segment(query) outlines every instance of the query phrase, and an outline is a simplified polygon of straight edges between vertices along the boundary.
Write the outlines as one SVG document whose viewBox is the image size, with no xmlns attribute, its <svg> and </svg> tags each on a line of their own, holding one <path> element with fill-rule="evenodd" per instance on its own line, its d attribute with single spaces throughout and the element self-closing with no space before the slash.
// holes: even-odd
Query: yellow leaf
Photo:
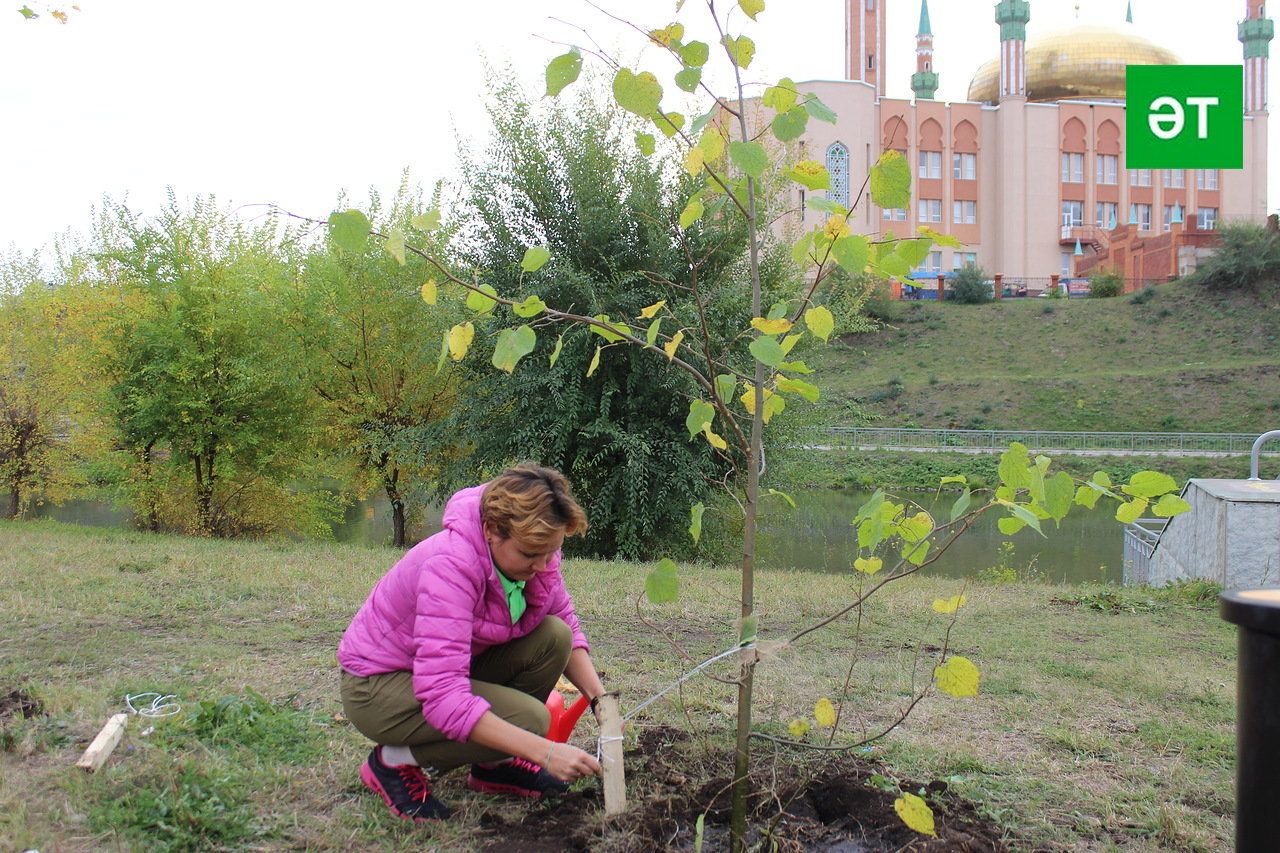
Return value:
<svg viewBox="0 0 1280 853">
<path fill-rule="evenodd" d="M 702 152 L 704 162 L 714 162 L 722 156 L 725 148 L 725 140 L 718 127 L 713 125 L 704 129 L 697 146 Z"/>
<path fill-rule="evenodd" d="M 705 155 L 703 149 L 697 147 L 693 147 L 687 152 L 684 159 L 684 168 L 688 174 L 695 177 L 699 175 L 703 168 L 705 161 Z"/>
<path fill-rule="evenodd" d="M 806 310 L 804 316 L 805 322 L 811 332 L 826 342 L 834 330 L 834 317 L 828 308 L 824 306 L 818 306 Z"/>
<path fill-rule="evenodd" d="M 663 348 L 668 357 L 669 361 L 673 360 L 678 349 L 684 337 L 684 333 L 682 330 L 676 332 L 671 339 Z"/>
<path fill-rule="evenodd" d="M 902 797 L 895 800 L 894 807 L 898 815 L 908 827 L 919 833 L 936 837 L 934 814 L 926 802 L 921 798 L 913 794 L 904 792 Z"/>
<path fill-rule="evenodd" d="M 469 322 L 453 326 L 448 333 L 448 342 L 451 358 L 455 361 L 461 361 L 465 356 L 475 336 L 475 329 L 472 323 Z"/>
<path fill-rule="evenodd" d="M 795 346 L 803 337 L 803 332 L 800 333 L 788 335 L 782 340 L 781 345 L 784 355 L 789 355 L 792 350 Z"/>
<path fill-rule="evenodd" d="M 773 335 L 785 333 L 791 329 L 793 324 L 789 320 L 783 319 L 766 319 L 757 317 L 752 319 L 751 326 L 766 335 Z"/>
<path fill-rule="evenodd" d="M 666 300 L 661 300 L 643 309 L 640 316 L 644 319 L 652 319 L 657 313 L 666 304 Z"/>
<path fill-rule="evenodd" d="M 830 700 L 826 698 L 822 698 L 815 704 L 814 713 L 815 720 L 820 727 L 829 727 L 834 726 L 837 718 L 836 712 L 834 707 Z"/>
<path fill-rule="evenodd" d="M 962 656 L 952 656 L 941 666 L 935 668 L 934 677 L 939 689 L 952 696 L 960 698 L 977 696 L 981 674 L 974 664 Z"/>
<path fill-rule="evenodd" d="M 850 229 L 845 218 L 837 215 L 832 215 L 827 221 L 823 229 L 823 233 L 829 240 L 834 241 L 850 233 Z"/>
<path fill-rule="evenodd" d="M 422 285 L 421 294 L 424 301 L 428 304 L 433 305 L 437 304 L 437 284 L 434 279 L 430 279 L 426 283 Z"/>
<path fill-rule="evenodd" d="M 741 396 L 740 400 L 749 414 L 754 415 L 756 398 L 754 383 L 744 382 L 745 393 Z M 765 409 L 763 415 L 763 423 L 768 423 L 773 414 L 782 409 L 770 406 L 770 402 L 775 396 L 775 392 L 765 387 L 764 391 Z"/>
<path fill-rule="evenodd" d="M 677 22 L 671 24 L 660 30 L 654 30 L 649 32 L 649 36 L 655 43 L 665 47 L 671 46 L 673 42 L 678 42 L 683 38 L 685 30 L 683 25 Z"/>
<path fill-rule="evenodd" d="M 854 563 L 854 568 L 858 571 L 869 575 L 873 575 L 880 571 L 883 567 L 883 562 L 881 558 L 877 557 L 864 558 L 858 557 Z"/>
<path fill-rule="evenodd" d="M 805 736 L 810 729 L 810 724 L 808 720 L 798 718 L 789 723 L 788 730 L 794 738 L 801 738 Z"/>
<path fill-rule="evenodd" d="M 597 346 L 592 360 L 586 373 L 586 377 L 590 378 L 600 365 L 601 346 Z"/>
<path fill-rule="evenodd" d="M 932 607 L 934 611 L 940 614 L 953 614 L 968 601 L 965 595 L 958 595 L 947 599 L 937 599 L 933 601 Z"/>
<path fill-rule="evenodd" d="M 709 423 L 704 428 L 704 433 L 709 443 L 715 448 L 719 450 L 723 450 L 727 448 L 727 442 L 720 436 L 713 431 Z"/>
</svg>

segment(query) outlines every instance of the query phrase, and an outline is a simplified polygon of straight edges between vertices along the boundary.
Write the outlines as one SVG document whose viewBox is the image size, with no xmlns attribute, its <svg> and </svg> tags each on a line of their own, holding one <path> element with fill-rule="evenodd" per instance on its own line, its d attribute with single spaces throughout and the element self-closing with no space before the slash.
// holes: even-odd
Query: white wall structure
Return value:
<svg viewBox="0 0 1280 853">
<path fill-rule="evenodd" d="M 1182 494 L 1192 507 L 1191 511 L 1170 520 L 1149 558 L 1146 582 L 1159 587 L 1178 580 L 1198 578 L 1218 582 L 1228 589 L 1265 586 L 1280 587 L 1280 481 L 1198 479 L 1189 481 Z M 1126 565 L 1125 582 L 1141 582 L 1143 578 L 1131 577 L 1130 567 Z"/>
</svg>

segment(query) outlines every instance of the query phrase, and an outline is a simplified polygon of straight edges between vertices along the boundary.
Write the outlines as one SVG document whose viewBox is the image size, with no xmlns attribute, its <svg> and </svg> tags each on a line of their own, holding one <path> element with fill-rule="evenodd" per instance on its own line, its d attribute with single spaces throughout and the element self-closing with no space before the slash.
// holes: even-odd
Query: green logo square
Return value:
<svg viewBox="0 0 1280 853">
<path fill-rule="evenodd" d="M 1216 66 L 1151 66 L 1128 65 L 1127 72 L 1126 145 L 1128 169 L 1242 169 L 1244 162 L 1244 68 L 1238 65 Z"/>
</svg>

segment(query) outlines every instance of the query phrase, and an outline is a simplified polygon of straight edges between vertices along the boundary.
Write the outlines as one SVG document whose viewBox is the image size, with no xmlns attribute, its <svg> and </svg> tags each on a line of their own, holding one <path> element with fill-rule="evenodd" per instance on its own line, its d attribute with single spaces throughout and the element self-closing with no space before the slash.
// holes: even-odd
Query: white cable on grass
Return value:
<svg viewBox="0 0 1280 853">
<path fill-rule="evenodd" d="M 145 692 L 139 694 L 127 695 L 125 697 L 129 712 L 141 717 L 152 718 L 161 718 L 176 715 L 181 711 L 181 705 L 176 700 L 176 694 L 160 694 L 156 692 Z M 150 701 L 143 704 L 141 703 L 150 697 Z"/>
</svg>

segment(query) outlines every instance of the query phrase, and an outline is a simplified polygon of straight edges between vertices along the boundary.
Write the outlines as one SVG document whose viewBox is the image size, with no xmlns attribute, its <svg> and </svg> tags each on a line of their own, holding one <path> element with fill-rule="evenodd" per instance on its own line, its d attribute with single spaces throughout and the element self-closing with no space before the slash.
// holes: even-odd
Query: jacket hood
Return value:
<svg viewBox="0 0 1280 853">
<path fill-rule="evenodd" d="M 481 499 L 486 483 L 464 489 L 456 493 L 448 500 L 442 518 L 442 527 L 462 537 L 487 564 L 490 560 L 488 544 L 485 539 L 481 517 Z"/>
</svg>

